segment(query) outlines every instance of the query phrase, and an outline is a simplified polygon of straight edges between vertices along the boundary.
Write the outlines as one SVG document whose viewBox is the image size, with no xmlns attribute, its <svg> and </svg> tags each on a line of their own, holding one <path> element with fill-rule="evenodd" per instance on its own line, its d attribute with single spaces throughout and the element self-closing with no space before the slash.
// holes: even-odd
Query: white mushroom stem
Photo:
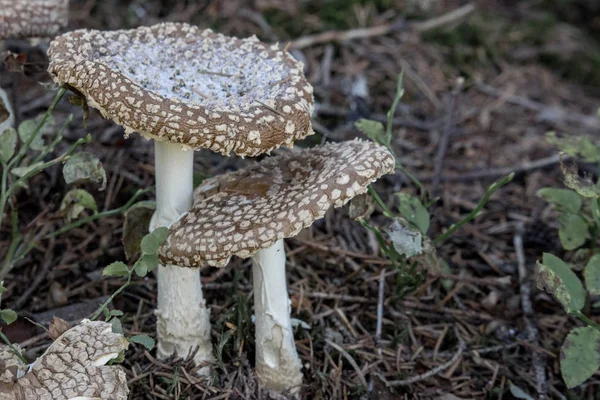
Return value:
<svg viewBox="0 0 600 400">
<path fill-rule="evenodd" d="M 157 273 L 158 298 L 156 314 L 157 318 L 157 354 L 160 359 L 165 359 L 175 353 L 182 357 L 187 357 L 192 350 L 199 348 L 194 359 L 197 364 L 212 360 L 212 347 L 210 337 L 210 312 L 207 308 L 203 296 L 199 270 L 171 265 L 159 265 Z M 192 204 L 193 186 L 193 160 L 194 152 L 183 148 L 181 144 L 176 144 L 163 141 L 155 141 L 156 197 L 157 207 L 151 223 L 151 230 L 161 226 L 168 227 L 190 209 Z M 208 375 L 209 368 L 202 368 L 199 374 Z"/>
<path fill-rule="evenodd" d="M 302 382 L 301 363 L 296 350 L 290 317 L 291 305 L 287 291 L 285 265 L 286 258 L 283 240 L 278 240 L 273 246 L 258 251 L 253 257 L 253 274 L 256 340 L 256 372 L 260 381 L 265 388 L 280 392 L 289 390 L 293 393 L 297 393 Z"/>
</svg>

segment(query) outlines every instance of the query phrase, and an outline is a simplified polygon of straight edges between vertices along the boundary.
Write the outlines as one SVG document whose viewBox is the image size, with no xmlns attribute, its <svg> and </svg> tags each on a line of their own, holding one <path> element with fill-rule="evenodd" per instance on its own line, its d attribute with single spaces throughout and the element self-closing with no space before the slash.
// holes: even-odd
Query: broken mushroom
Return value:
<svg viewBox="0 0 600 400">
<path fill-rule="evenodd" d="M 285 253 L 282 239 L 294 236 L 318 219 L 323 217 L 329 208 L 342 206 L 355 196 L 366 192 L 368 186 L 383 175 L 394 172 L 395 160 L 387 149 L 369 141 L 354 140 L 347 142 L 331 144 L 267 158 L 244 169 L 207 180 L 195 190 L 195 202 L 189 213 L 173 224 L 167 241 L 158 251 L 162 262 L 192 267 L 207 265 L 221 267 L 227 264 L 232 255 L 244 258 L 253 257 L 253 272 L 256 322 L 256 369 L 258 377 L 266 388 L 279 391 L 296 390 L 302 381 L 301 364 L 295 348 L 290 318 L 290 308 L 285 276 Z"/>
<path fill-rule="evenodd" d="M 0 0 L 0 40 L 10 38 L 50 37 L 58 34 L 60 30 L 66 26 L 68 22 L 69 0 Z"/>
<path fill-rule="evenodd" d="M 27 367 L 6 346 L 0 347 L 0 361 L 2 365 L 0 379 L 0 398 L 8 400 L 30 399 L 35 400 L 103 399 L 116 400 L 126 400 L 129 392 L 126 376 L 121 366 L 106 365 L 109 361 L 118 357 L 128 346 L 128 341 L 121 335 L 112 332 L 111 324 L 99 321 L 82 320 L 81 324 L 67 331 L 51 344 L 44 354 Z"/>
<path fill-rule="evenodd" d="M 124 127 L 127 134 L 135 131 L 155 141 L 157 207 L 151 227 L 168 226 L 188 210 L 192 203 L 193 150 L 205 148 L 226 155 L 255 156 L 285 145 L 291 147 L 294 141 L 311 134 L 312 88 L 304 78 L 302 64 L 276 45 L 263 44 L 254 37 L 243 39 L 228 37 L 182 23 L 162 23 L 155 26 L 109 32 L 78 30 L 58 37 L 49 48 L 50 63 L 49 71 L 57 83 L 73 88 L 85 96 L 89 105 Z M 176 352 L 185 357 L 198 346 L 195 359 L 198 364 L 212 358 L 209 313 L 203 298 L 199 272 L 195 270 L 174 267 L 174 265 L 158 266 L 157 351 L 159 358 L 165 358 Z"/>
</svg>

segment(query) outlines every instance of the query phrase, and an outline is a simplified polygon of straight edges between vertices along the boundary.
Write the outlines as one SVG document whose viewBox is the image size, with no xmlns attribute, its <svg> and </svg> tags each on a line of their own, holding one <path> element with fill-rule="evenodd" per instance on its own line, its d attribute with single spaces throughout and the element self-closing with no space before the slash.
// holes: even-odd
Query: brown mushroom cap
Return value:
<svg viewBox="0 0 600 400">
<path fill-rule="evenodd" d="M 0 0 L 0 39 L 38 37 L 55 36 L 68 22 L 69 0 Z"/>
<path fill-rule="evenodd" d="M 293 142 L 313 133 L 311 126 L 311 115 L 313 106 L 312 87 L 303 76 L 303 64 L 276 45 L 267 45 L 254 37 L 243 39 L 229 37 L 182 23 L 162 23 L 157 25 L 129 30 L 108 31 L 80 30 L 67 33 L 54 40 L 49 49 L 50 64 L 49 71 L 57 83 L 70 85 L 85 95 L 89 104 L 125 128 L 126 133 L 136 131 L 150 138 L 184 144 L 194 149 L 207 148 L 226 155 L 232 152 L 240 156 L 254 156 L 268 152 L 282 145 L 292 146 Z"/>
<path fill-rule="evenodd" d="M 161 262 L 180 266 L 197 267 L 206 265 L 223 267 L 233 255 L 245 258 L 252 256 L 256 251 L 270 246 L 280 239 L 293 236 L 323 216 L 331 206 L 340 207 L 357 195 L 366 192 L 368 185 L 383 175 L 394 172 L 395 160 L 387 149 L 369 141 L 354 140 L 340 143 L 333 143 L 267 158 L 244 169 L 206 180 L 194 193 L 194 204 L 189 213 L 171 226 L 169 238 L 159 251 Z"/>
</svg>

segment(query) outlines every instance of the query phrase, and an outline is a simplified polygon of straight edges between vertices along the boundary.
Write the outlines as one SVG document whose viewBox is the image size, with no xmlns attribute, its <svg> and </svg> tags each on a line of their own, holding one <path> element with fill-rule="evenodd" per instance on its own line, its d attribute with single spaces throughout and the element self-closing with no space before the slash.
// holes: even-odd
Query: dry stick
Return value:
<svg viewBox="0 0 600 400">
<path fill-rule="evenodd" d="M 382 332 L 383 316 L 384 308 L 385 276 L 386 278 L 385 268 L 382 268 L 379 277 L 378 295 L 377 312 L 377 318 L 375 340 L 377 349 L 377 353 L 381 360 L 382 354 Z M 371 393 L 374 386 L 373 375 L 371 375 L 368 388 Z"/>
<path fill-rule="evenodd" d="M 340 346 L 326 338 L 325 340 L 327 344 L 335 349 L 347 359 L 356 372 L 361 382 L 365 388 L 368 387 L 367 382 L 361 369 L 356 362 L 348 352 Z"/>
<path fill-rule="evenodd" d="M 461 77 L 457 79 L 456 84 L 451 96 L 449 111 L 447 122 L 444 128 L 443 133 L 438 146 L 434 163 L 434 174 L 430 192 L 432 198 L 436 198 L 437 194 L 446 153 L 449 143 L 450 137 L 454 129 L 455 125 L 456 116 L 458 108 L 458 97 L 464 83 L 464 78 Z"/>
<path fill-rule="evenodd" d="M 573 110 L 569 110 L 555 106 L 549 106 L 545 104 L 531 100 L 522 96 L 510 95 L 506 95 L 504 92 L 489 85 L 480 83 L 475 86 L 477 90 L 487 95 L 497 97 L 505 97 L 507 102 L 511 104 L 520 106 L 538 113 L 538 116 L 545 115 L 556 115 L 554 121 L 566 123 L 571 122 L 579 123 L 589 128 L 596 129 L 600 127 L 600 123 L 596 117 L 582 114 Z"/>
<path fill-rule="evenodd" d="M 525 257 L 524 253 L 522 236 L 524 228 L 522 222 L 518 227 L 515 235 L 513 241 L 518 263 L 518 268 L 520 287 L 521 301 L 523 312 L 523 318 L 525 323 L 528 341 L 539 346 L 538 334 L 539 332 L 534 320 L 534 312 L 531 300 L 531 287 L 530 283 L 527 279 L 527 275 Z M 536 351 L 531 353 L 536 382 L 536 389 L 540 400 L 546 398 L 546 374 L 545 370 L 546 364 L 546 358 L 544 354 Z"/>
<path fill-rule="evenodd" d="M 475 5 L 471 2 L 448 13 L 432 19 L 422 22 L 409 24 L 401 20 L 392 23 L 369 28 L 358 29 L 354 29 L 343 31 L 333 31 L 325 32 L 320 34 L 304 36 L 297 39 L 290 44 L 290 48 L 295 49 L 300 49 L 311 46 L 321 44 L 332 42 L 339 42 L 385 35 L 400 30 L 411 28 L 417 32 L 422 33 L 446 25 L 457 22 L 465 18 L 475 10 Z"/>
<path fill-rule="evenodd" d="M 415 24 L 415 29 L 419 32 L 424 32 L 432 30 L 438 28 L 442 26 L 451 24 L 459 21 L 465 18 L 476 10 L 476 7 L 474 3 L 468 3 L 450 12 L 423 22 Z"/>
<path fill-rule="evenodd" d="M 459 341 L 459 345 L 457 351 L 450 360 L 443 364 L 436 367 L 429 371 L 425 373 L 408 378 L 403 380 L 389 381 L 384 381 L 388 387 L 403 386 L 422 381 L 438 374 L 446 370 L 456 363 L 457 361 L 462 355 L 466 347 L 466 343 L 464 341 L 460 336 L 457 329 L 455 329 L 455 333 Z"/>
<path fill-rule="evenodd" d="M 480 171 L 468 172 L 460 175 L 452 176 L 443 176 L 439 179 L 444 182 L 460 182 L 476 180 L 486 178 L 495 178 L 501 176 L 507 175 L 512 172 L 516 174 L 527 172 L 538 169 L 542 169 L 557 164 L 560 160 L 559 155 L 555 155 L 530 162 L 526 162 L 520 166 L 496 168 Z M 432 180 L 434 176 L 430 175 L 428 176 L 418 176 L 418 179 L 422 182 L 427 182 Z"/>
</svg>

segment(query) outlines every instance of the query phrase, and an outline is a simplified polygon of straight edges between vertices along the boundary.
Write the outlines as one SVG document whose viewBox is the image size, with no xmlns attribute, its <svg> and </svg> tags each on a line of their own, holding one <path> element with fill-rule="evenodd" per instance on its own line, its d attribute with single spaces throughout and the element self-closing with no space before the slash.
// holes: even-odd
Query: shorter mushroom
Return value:
<svg viewBox="0 0 600 400">
<path fill-rule="evenodd" d="M 28 367 L 17 358 L 7 346 L 0 347 L 0 399 L 7 400 L 29 399 L 34 400 L 104 399 L 117 400 L 126 400 L 128 395 L 127 378 L 121 366 L 105 366 L 111 360 L 117 358 L 128 346 L 128 342 L 122 335 L 113 333 L 111 324 L 99 321 L 83 320 L 79 325 L 66 331 L 51 344 L 44 354 Z"/>
<path fill-rule="evenodd" d="M 69 0 L 0 0 L 0 39 L 15 38 L 44 37 L 54 36 L 68 24 Z"/>
<path fill-rule="evenodd" d="M 169 238 L 158 252 L 162 262 L 191 267 L 200 267 L 206 265 L 221 267 L 227 264 L 232 255 L 244 258 L 253 257 L 253 272 L 256 324 L 256 372 L 263 385 L 270 390 L 297 392 L 302 381 L 301 363 L 296 350 L 290 318 L 290 304 L 286 286 L 284 238 L 292 237 L 324 215 L 331 206 L 340 207 L 356 196 L 366 192 L 368 186 L 383 175 L 394 172 L 395 160 L 386 148 L 369 141 L 355 140 L 287 153 L 265 159 L 244 169 L 209 179 L 196 189 L 193 207 L 190 212 L 171 226 Z"/>
</svg>

